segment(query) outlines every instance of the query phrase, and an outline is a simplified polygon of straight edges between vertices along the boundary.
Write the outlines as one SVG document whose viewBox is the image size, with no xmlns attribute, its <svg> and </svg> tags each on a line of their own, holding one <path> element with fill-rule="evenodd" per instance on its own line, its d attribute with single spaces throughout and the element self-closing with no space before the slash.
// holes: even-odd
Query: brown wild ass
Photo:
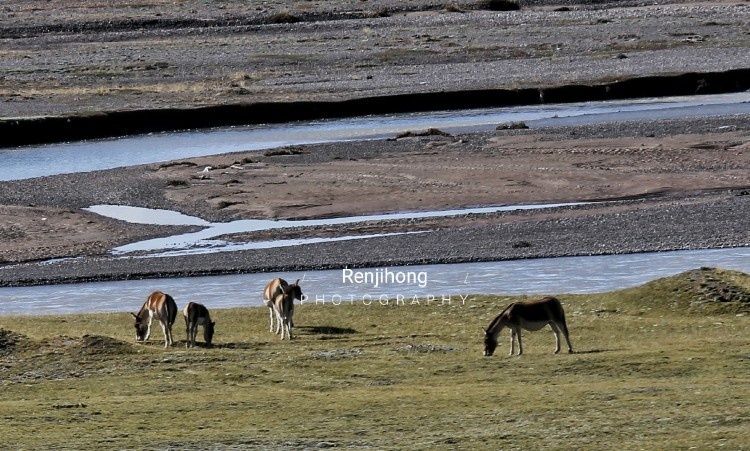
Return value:
<svg viewBox="0 0 750 451">
<path fill-rule="evenodd" d="M 214 332 L 215 322 L 212 322 L 208 309 L 204 305 L 190 301 L 183 310 L 183 313 L 185 321 L 187 338 L 186 347 L 195 347 L 197 332 L 199 324 L 203 326 L 203 333 L 204 341 L 208 347 L 211 343 Z"/>
<path fill-rule="evenodd" d="M 272 301 L 272 306 L 276 316 L 277 322 L 281 327 L 281 340 L 283 340 L 285 333 L 290 340 L 293 338 L 291 332 L 293 325 L 292 319 L 294 307 L 294 296 L 293 292 L 290 288 L 291 286 L 286 287 L 281 287 L 281 293 L 275 296 Z"/>
<path fill-rule="evenodd" d="M 498 344 L 497 338 L 503 328 L 507 327 L 511 329 L 511 338 L 510 355 L 514 355 L 514 340 L 518 341 L 518 355 L 522 354 L 521 330 L 537 331 L 549 324 L 555 336 L 556 342 L 555 354 L 560 352 L 560 332 L 562 331 L 567 343 L 569 353 L 573 353 L 563 308 L 559 300 L 553 297 L 546 297 L 539 300 L 524 302 L 512 303 L 506 308 L 493 320 L 485 331 L 484 346 L 484 356 L 492 356 Z"/>
<path fill-rule="evenodd" d="M 274 309 L 274 299 L 285 290 L 292 295 L 292 301 L 290 318 L 292 317 L 294 308 L 293 300 L 296 299 L 301 301 L 303 295 L 299 285 L 300 279 L 298 279 L 294 284 L 290 285 L 283 279 L 279 278 L 275 278 L 267 284 L 264 290 L 263 297 L 264 304 L 269 308 L 269 323 L 270 321 L 269 331 L 274 333 L 274 318 L 278 316 Z M 277 320 L 277 325 L 275 333 L 280 333 L 281 325 Z M 290 327 L 294 326 L 293 322 L 291 322 Z"/>
<path fill-rule="evenodd" d="M 137 314 L 131 313 L 135 319 L 136 341 L 146 341 L 150 338 L 152 320 L 154 316 L 158 319 L 162 328 L 165 338 L 165 348 L 173 344 L 172 333 L 172 327 L 176 318 L 177 312 L 177 307 L 173 298 L 169 295 L 155 290 L 147 299 Z"/>
</svg>

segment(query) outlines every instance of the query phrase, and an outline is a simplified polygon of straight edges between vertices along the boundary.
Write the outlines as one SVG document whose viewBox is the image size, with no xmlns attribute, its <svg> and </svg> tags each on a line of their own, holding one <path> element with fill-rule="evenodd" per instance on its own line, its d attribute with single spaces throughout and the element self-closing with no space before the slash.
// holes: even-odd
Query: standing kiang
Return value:
<svg viewBox="0 0 750 451">
<path fill-rule="evenodd" d="M 287 334 L 291 340 L 291 329 L 294 325 L 293 321 L 294 307 L 294 299 L 302 301 L 303 295 L 299 285 L 300 278 L 293 284 L 288 284 L 283 278 L 275 278 L 266 285 L 263 294 L 263 299 L 264 303 L 269 309 L 269 331 L 277 334 L 281 333 L 283 341 L 285 329 L 283 321 L 288 321 L 286 329 Z M 274 319 L 276 319 L 276 328 L 274 332 Z"/>
<path fill-rule="evenodd" d="M 173 344 L 172 329 L 177 313 L 177 306 L 173 298 L 169 295 L 160 291 L 155 291 L 150 294 L 137 314 L 130 313 L 135 318 L 136 341 L 145 341 L 149 339 L 151 332 L 152 318 L 156 317 L 162 328 L 165 340 L 165 348 Z"/>
<path fill-rule="evenodd" d="M 518 356 L 523 353 L 521 334 L 522 329 L 529 331 L 537 331 L 549 325 L 554 333 L 556 342 L 555 354 L 560 353 L 560 332 L 564 335 L 568 348 L 568 353 L 573 353 L 563 307 L 560 301 L 554 297 L 547 297 L 534 301 L 512 303 L 507 307 L 493 320 L 485 331 L 484 346 L 484 356 L 492 356 L 498 344 L 498 336 L 505 327 L 511 329 L 510 355 L 514 355 L 514 341 L 518 341 Z"/>
<path fill-rule="evenodd" d="M 203 337 L 206 345 L 210 348 L 215 329 L 215 323 L 211 318 L 210 314 L 207 308 L 202 304 L 194 302 L 189 302 L 183 310 L 183 315 L 185 320 L 187 340 L 186 341 L 186 347 L 195 347 L 198 327 L 203 325 Z"/>
</svg>

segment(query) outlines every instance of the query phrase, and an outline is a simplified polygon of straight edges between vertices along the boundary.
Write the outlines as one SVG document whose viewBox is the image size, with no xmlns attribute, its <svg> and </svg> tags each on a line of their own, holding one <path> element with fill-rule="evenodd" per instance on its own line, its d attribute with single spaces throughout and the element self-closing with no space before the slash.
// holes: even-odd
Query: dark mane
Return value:
<svg viewBox="0 0 750 451">
<path fill-rule="evenodd" d="M 516 304 L 514 303 L 509 304 L 504 310 L 493 319 L 487 329 L 487 331 L 494 330 L 501 318 L 502 317 Z"/>
</svg>

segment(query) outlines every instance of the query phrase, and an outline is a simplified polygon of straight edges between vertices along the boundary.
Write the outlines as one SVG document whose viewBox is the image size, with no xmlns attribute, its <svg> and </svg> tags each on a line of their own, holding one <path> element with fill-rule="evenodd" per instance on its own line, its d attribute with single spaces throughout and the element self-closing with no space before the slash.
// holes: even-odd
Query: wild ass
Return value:
<svg viewBox="0 0 750 451">
<path fill-rule="evenodd" d="M 147 299 L 137 314 L 131 313 L 135 319 L 136 341 L 146 341 L 150 338 L 152 320 L 154 316 L 158 319 L 162 328 L 165 339 L 165 348 L 173 344 L 172 333 L 172 327 L 176 318 L 177 312 L 177 306 L 173 298 L 169 295 L 155 290 Z M 147 316 L 149 320 L 146 322 Z"/>
<path fill-rule="evenodd" d="M 570 341 L 563 308 L 559 300 L 553 297 L 546 297 L 539 300 L 524 302 L 512 303 L 506 308 L 493 320 L 485 331 L 484 346 L 484 356 L 492 356 L 498 344 L 497 338 L 503 328 L 507 327 L 511 328 L 511 342 L 509 355 L 514 355 L 514 340 L 518 341 L 518 355 L 522 354 L 521 330 L 537 331 L 549 324 L 555 336 L 556 344 L 555 354 L 560 352 L 560 332 L 562 331 L 567 343 L 569 353 L 574 353 Z"/>
<path fill-rule="evenodd" d="M 275 278 L 266 285 L 263 295 L 264 304 L 269 308 L 269 331 L 274 333 L 274 318 L 278 316 L 274 310 L 273 301 L 280 294 L 282 294 L 284 289 L 292 295 L 292 301 L 290 317 L 291 318 L 293 314 L 294 306 L 293 301 L 296 299 L 301 301 L 303 295 L 299 285 L 300 279 L 298 279 L 294 284 L 290 285 L 283 279 L 279 278 Z M 277 320 L 277 325 L 275 333 L 280 333 L 281 325 Z M 290 327 L 294 326 L 293 322 L 291 322 Z"/>
<path fill-rule="evenodd" d="M 186 347 L 195 347 L 197 332 L 199 324 L 203 326 L 203 334 L 205 345 L 210 346 L 214 332 L 215 324 L 211 319 L 208 309 L 204 305 L 194 302 L 189 302 L 183 310 L 183 313 L 185 321 L 187 338 Z"/>
<path fill-rule="evenodd" d="M 276 315 L 278 325 L 280 325 L 281 331 L 281 340 L 284 340 L 285 331 L 287 336 L 291 341 L 292 337 L 291 331 L 293 326 L 292 318 L 294 307 L 294 296 L 292 286 L 285 287 L 281 287 L 281 293 L 275 296 L 272 301 L 273 310 Z"/>
</svg>

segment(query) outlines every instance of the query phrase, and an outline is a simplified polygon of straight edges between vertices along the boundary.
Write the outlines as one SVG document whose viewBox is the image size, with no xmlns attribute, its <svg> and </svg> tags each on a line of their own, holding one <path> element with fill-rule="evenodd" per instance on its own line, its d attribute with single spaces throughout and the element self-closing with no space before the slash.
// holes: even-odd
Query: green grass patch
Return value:
<svg viewBox="0 0 750 451">
<path fill-rule="evenodd" d="M 482 357 L 482 330 L 514 297 L 474 296 L 465 302 L 407 305 L 355 304 L 298 305 L 295 309 L 296 339 L 282 342 L 268 331 L 266 308 L 217 309 L 211 313 L 217 325 L 213 348 L 184 348 L 185 334 L 181 316 L 173 329 L 178 344 L 165 351 L 158 325 L 147 344 L 134 343 L 130 313 L 0 318 L 0 373 L 3 395 L 0 405 L 0 434 L 7 449 L 181 449 L 226 448 L 300 449 L 322 447 L 385 449 L 606 449 L 741 449 L 747 446 L 747 425 L 750 420 L 750 327 L 746 294 L 750 276 L 729 271 L 700 269 L 624 291 L 591 295 L 562 295 L 575 354 L 553 355 L 554 337 L 549 329 L 524 335 L 524 356 L 508 357 L 509 332 L 504 331 L 495 357 Z"/>
</svg>

